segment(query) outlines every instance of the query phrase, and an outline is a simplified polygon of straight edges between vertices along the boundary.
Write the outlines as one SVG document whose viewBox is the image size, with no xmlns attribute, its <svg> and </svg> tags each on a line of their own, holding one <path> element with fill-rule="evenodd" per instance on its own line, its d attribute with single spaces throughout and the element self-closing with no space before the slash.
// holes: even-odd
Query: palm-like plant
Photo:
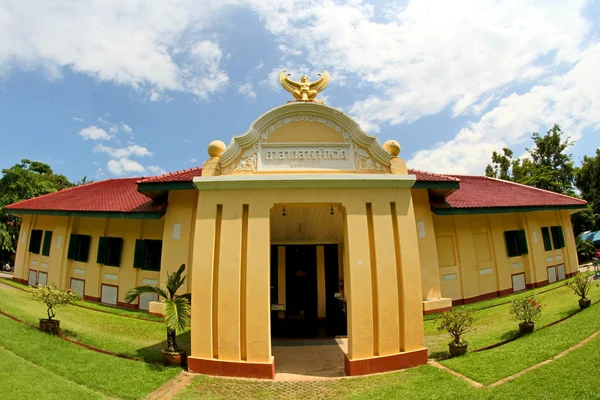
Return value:
<svg viewBox="0 0 600 400">
<path fill-rule="evenodd" d="M 159 287 L 143 285 L 132 289 L 128 292 L 125 299 L 126 303 L 131 303 L 142 294 L 147 293 L 153 293 L 158 295 L 162 300 L 165 305 L 164 321 L 167 327 L 167 352 L 180 352 L 179 348 L 176 342 L 176 334 L 184 330 L 189 326 L 191 318 L 191 311 L 190 307 L 191 299 L 191 293 L 177 295 L 176 292 L 185 282 L 186 276 L 182 276 L 185 269 L 185 264 L 182 264 L 176 272 L 169 273 L 163 289 Z"/>
</svg>

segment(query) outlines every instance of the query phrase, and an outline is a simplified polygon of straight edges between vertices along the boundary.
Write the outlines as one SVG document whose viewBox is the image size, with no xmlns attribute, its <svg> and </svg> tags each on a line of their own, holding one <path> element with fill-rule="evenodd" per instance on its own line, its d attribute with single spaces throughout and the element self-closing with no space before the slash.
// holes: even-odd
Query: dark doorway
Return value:
<svg viewBox="0 0 600 400">
<path fill-rule="evenodd" d="M 325 282 L 325 296 L 326 318 L 320 320 L 318 316 L 318 290 L 317 245 L 285 245 L 285 302 L 279 299 L 279 253 L 278 248 L 283 246 L 272 245 L 271 250 L 271 301 L 272 305 L 271 318 L 272 337 L 277 338 L 330 338 L 346 335 L 346 316 L 342 309 L 342 304 L 340 297 L 340 283 L 338 269 L 338 244 L 324 245 Z"/>
<path fill-rule="evenodd" d="M 286 325 L 286 337 L 302 337 L 306 338 L 318 336 L 318 305 L 317 282 L 317 263 L 316 246 L 312 245 L 292 245 L 286 247 L 286 315 L 285 319 Z"/>
</svg>

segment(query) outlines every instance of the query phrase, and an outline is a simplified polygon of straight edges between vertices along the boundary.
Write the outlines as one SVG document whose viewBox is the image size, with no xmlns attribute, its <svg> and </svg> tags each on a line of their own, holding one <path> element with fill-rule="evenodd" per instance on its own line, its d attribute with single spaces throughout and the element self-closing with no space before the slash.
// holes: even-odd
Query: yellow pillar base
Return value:
<svg viewBox="0 0 600 400">
<path fill-rule="evenodd" d="M 160 316 L 164 316 L 164 312 L 165 306 L 164 308 L 164 303 L 160 302 L 153 301 L 149 303 L 149 314 L 151 315 Z"/>
<path fill-rule="evenodd" d="M 345 371 L 348 376 L 364 375 L 392 371 L 415 367 L 421 365 L 427 364 L 428 355 L 426 347 L 421 349 L 390 355 L 351 360 L 345 355 Z"/>
<path fill-rule="evenodd" d="M 230 361 L 214 359 L 209 359 L 191 356 L 187 358 L 189 372 L 198 373 L 209 375 L 237 377 L 267 379 L 274 379 L 275 373 L 274 359 L 272 356 L 270 362 L 264 363 L 240 361 Z"/>
<path fill-rule="evenodd" d="M 448 311 L 452 309 L 452 298 L 438 298 L 440 299 L 426 300 L 423 301 L 423 314 L 425 315 L 443 312 Z"/>
</svg>

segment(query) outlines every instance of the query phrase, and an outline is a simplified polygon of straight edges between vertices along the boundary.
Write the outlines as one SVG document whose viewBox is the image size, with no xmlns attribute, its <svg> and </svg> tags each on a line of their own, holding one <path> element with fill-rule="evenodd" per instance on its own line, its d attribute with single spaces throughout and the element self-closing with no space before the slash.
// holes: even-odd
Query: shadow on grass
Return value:
<svg viewBox="0 0 600 400">
<path fill-rule="evenodd" d="M 137 349 L 136 352 L 136 357 L 137 357 L 149 362 L 161 362 L 161 350 L 167 349 L 166 332 L 166 326 L 165 328 L 164 341 L 156 343 L 150 346 Z M 176 336 L 176 341 L 180 349 L 190 355 L 191 351 L 191 347 L 190 343 L 191 341 L 190 330 L 189 330 L 180 334 Z"/>
</svg>

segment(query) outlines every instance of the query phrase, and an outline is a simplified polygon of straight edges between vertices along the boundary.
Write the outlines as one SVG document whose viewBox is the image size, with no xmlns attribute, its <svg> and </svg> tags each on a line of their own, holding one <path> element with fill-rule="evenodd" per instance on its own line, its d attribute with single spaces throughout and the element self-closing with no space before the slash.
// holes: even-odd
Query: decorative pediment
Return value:
<svg viewBox="0 0 600 400">
<path fill-rule="evenodd" d="M 267 112 L 256 120 L 245 134 L 233 138 L 227 149 L 221 156 L 221 175 L 250 173 L 307 172 L 390 173 L 390 155 L 379 143 L 376 138 L 363 132 L 357 123 L 343 113 L 326 105 L 311 103 L 290 103 Z"/>
</svg>

